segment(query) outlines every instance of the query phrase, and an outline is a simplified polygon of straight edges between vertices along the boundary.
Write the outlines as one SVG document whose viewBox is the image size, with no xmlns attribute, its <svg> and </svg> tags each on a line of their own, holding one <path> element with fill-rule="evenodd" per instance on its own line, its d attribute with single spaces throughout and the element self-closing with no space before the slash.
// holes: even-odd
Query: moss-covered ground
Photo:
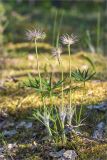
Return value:
<svg viewBox="0 0 107 160">
<path fill-rule="evenodd" d="M 26 53 L 20 54 L 11 54 L 11 51 L 9 55 L 8 53 L 5 57 L 1 57 L 0 64 L 0 79 L 1 84 L 0 91 L 0 114 L 3 119 L 7 119 L 9 122 L 13 122 L 16 124 L 22 120 L 31 121 L 30 118 L 32 114 L 32 110 L 37 107 L 40 107 L 41 105 L 40 97 L 38 95 L 34 90 L 27 88 L 23 86 L 23 82 L 27 80 L 28 75 L 30 74 L 34 76 L 38 76 L 37 74 L 37 70 L 35 54 L 24 54 Z M 84 96 L 83 89 L 77 90 L 73 93 L 72 104 L 79 107 L 82 105 L 83 107 L 83 113 L 82 118 L 85 118 L 86 106 L 94 104 L 98 104 L 107 100 L 107 58 L 102 55 L 81 52 L 72 54 L 72 70 L 79 68 L 81 69 L 89 67 L 92 69 L 89 62 L 83 57 L 88 56 L 93 62 L 95 66 L 96 74 L 92 80 L 86 83 L 86 91 Z M 44 134 L 44 127 L 39 125 L 37 122 L 33 121 L 33 127 L 29 129 L 19 129 L 16 135 L 10 138 L 6 137 L 0 139 L 0 145 L 2 145 L 4 139 L 8 143 L 18 143 L 18 149 L 14 152 L 11 153 L 13 158 L 16 160 L 36 160 L 49 159 L 48 153 L 52 150 L 52 145 L 49 144 L 49 142 L 40 142 Z M 62 148 L 68 148 L 70 149 L 75 148 L 78 154 L 78 160 L 95 160 L 99 159 L 106 160 L 107 158 L 107 142 L 100 142 L 90 139 L 82 137 L 76 136 L 74 134 L 73 140 L 69 141 L 67 145 L 62 147 L 61 145 L 57 146 L 57 149 Z M 60 78 L 61 74 L 61 69 L 58 65 L 57 61 L 48 53 L 41 53 L 39 57 L 40 68 L 42 76 L 48 76 L 52 71 L 53 75 L 53 80 L 55 81 Z M 89 117 L 86 121 L 86 125 L 84 131 L 85 135 L 90 137 L 95 126 L 98 121 L 105 117 L 103 114 L 92 113 L 91 118 Z M 68 63 L 69 58 L 66 53 L 62 55 L 64 77 L 67 77 L 68 73 L 69 64 Z M 53 99 L 55 104 L 60 107 L 61 99 L 57 97 Z M 82 87 L 83 83 L 75 83 L 72 80 L 72 85 Z M 65 104 L 69 101 L 66 94 L 64 100 Z M 50 102 L 47 97 L 46 102 L 50 107 Z M 3 112 L 5 112 L 9 115 L 7 117 L 3 116 Z M 51 46 L 46 45 L 47 50 L 51 48 Z M 15 52 L 17 47 L 12 51 Z M 8 153 L 6 158 L 9 159 Z M 9 49 L 11 50 L 12 45 Z M 65 88 L 68 84 L 66 83 Z"/>
</svg>

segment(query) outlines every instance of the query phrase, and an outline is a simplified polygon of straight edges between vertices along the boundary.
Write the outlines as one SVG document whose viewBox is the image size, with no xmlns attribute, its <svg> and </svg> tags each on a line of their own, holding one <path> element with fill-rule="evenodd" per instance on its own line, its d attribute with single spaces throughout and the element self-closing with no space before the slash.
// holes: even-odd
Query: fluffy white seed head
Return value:
<svg viewBox="0 0 107 160">
<path fill-rule="evenodd" d="M 42 30 L 36 29 L 31 29 L 33 30 L 28 30 L 26 33 L 26 34 L 28 40 L 32 40 L 35 41 L 33 40 L 39 41 L 37 40 L 42 40 L 46 37 L 46 33 L 41 31 Z"/>
<path fill-rule="evenodd" d="M 56 47 L 58 48 L 53 48 L 52 51 L 52 55 L 58 58 L 59 59 L 62 52 L 62 47 Z"/>
<path fill-rule="evenodd" d="M 66 34 L 62 36 L 61 35 L 61 40 L 64 45 L 71 45 L 75 43 L 78 39 L 76 38 L 78 37 L 72 34 L 70 35 Z"/>
</svg>

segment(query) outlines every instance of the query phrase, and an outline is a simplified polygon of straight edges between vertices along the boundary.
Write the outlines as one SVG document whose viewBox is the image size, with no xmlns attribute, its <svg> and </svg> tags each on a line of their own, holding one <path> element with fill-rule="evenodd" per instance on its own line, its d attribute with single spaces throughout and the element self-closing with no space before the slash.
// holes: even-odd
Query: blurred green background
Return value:
<svg viewBox="0 0 107 160">
<path fill-rule="evenodd" d="M 105 0 L 1 0 L 0 3 L 0 41 L 1 51 L 3 51 L 3 46 L 5 46 L 10 43 L 16 44 L 17 43 L 27 42 L 26 36 L 25 35 L 25 31 L 34 27 L 39 27 L 44 30 L 47 34 L 46 42 L 50 44 L 55 46 L 60 36 L 64 33 L 69 33 L 67 34 L 73 33 L 77 35 L 79 39 L 79 44 L 74 46 L 74 52 L 80 50 L 85 50 L 91 52 L 103 53 L 106 54 L 107 44 L 106 46 L 107 36 L 107 10 L 106 5 L 107 7 L 107 1 Z"/>
</svg>

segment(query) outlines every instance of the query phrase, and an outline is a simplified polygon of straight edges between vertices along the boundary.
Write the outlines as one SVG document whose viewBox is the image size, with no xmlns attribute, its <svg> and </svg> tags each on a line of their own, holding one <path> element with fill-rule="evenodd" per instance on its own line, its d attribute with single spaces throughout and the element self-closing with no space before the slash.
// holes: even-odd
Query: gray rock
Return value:
<svg viewBox="0 0 107 160">
<path fill-rule="evenodd" d="M 71 133 L 73 131 L 74 133 L 74 126 L 70 125 L 66 125 L 65 129 L 65 133 Z"/>
<path fill-rule="evenodd" d="M 19 123 L 16 127 L 16 129 L 23 128 L 23 127 L 27 129 L 32 128 L 32 122 L 27 122 L 23 121 Z"/>
<path fill-rule="evenodd" d="M 16 133 L 17 135 L 17 131 L 16 130 L 12 130 L 8 131 L 6 129 L 3 133 L 4 136 L 11 137 L 15 135 Z"/>
<path fill-rule="evenodd" d="M 105 130 L 104 137 L 107 138 L 107 125 L 106 123 Z"/>
<path fill-rule="evenodd" d="M 68 150 L 64 152 L 63 156 L 65 159 L 66 160 L 75 160 L 77 157 L 77 155 L 75 151 L 73 150 Z"/>
<path fill-rule="evenodd" d="M 65 149 L 63 149 L 58 152 L 50 152 L 49 156 L 50 154 L 50 157 L 56 158 L 59 158 L 63 156 L 63 154 L 65 151 Z"/>
<path fill-rule="evenodd" d="M 4 149 L 3 147 L 0 147 L 0 155 L 3 153 Z"/>
<path fill-rule="evenodd" d="M 7 118 L 8 116 L 7 111 L 8 110 L 4 108 L 4 110 L 3 108 L 0 112 L 0 119 L 2 117 L 3 118 Z"/>
<path fill-rule="evenodd" d="M 0 160 L 5 160 L 5 158 L 3 152 L 4 152 L 4 148 L 2 147 L 0 147 Z"/>
<path fill-rule="evenodd" d="M 26 122 L 24 121 L 20 122 L 16 127 L 16 129 L 24 127 L 26 124 Z"/>
<path fill-rule="evenodd" d="M 3 129 L 10 128 L 8 127 L 13 127 L 14 125 L 14 123 L 12 122 L 6 121 L 3 127 Z"/>
<path fill-rule="evenodd" d="M 3 121 L 1 122 L 0 120 L 0 129 L 2 129 L 5 123 L 5 121 Z"/>
<path fill-rule="evenodd" d="M 56 152 L 50 152 L 50 156 L 56 159 L 61 160 L 75 160 L 77 157 L 77 155 L 75 151 L 73 150 L 69 150 L 65 151 L 65 149 L 60 150 L 62 151 Z"/>
<path fill-rule="evenodd" d="M 103 139 L 105 127 L 105 123 L 104 122 L 100 122 L 96 127 L 96 129 L 95 129 L 92 137 L 96 139 Z"/>
<path fill-rule="evenodd" d="M 7 149 L 10 150 L 11 150 L 17 147 L 17 144 L 15 143 L 11 143 L 7 145 Z"/>
<path fill-rule="evenodd" d="M 0 155 L 0 160 L 6 160 L 4 156 L 5 155 Z"/>
<path fill-rule="evenodd" d="M 32 122 L 29 122 L 25 124 L 25 128 L 30 129 L 28 128 L 32 128 Z"/>
<path fill-rule="evenodd" d="M 94 110 L 105 111 L 103 112 L 107 111 L 107 102 L 104 102 L 98 105 L 91 105 L 87 107 L 87 108 L 91 110 Z"/>
</svg>

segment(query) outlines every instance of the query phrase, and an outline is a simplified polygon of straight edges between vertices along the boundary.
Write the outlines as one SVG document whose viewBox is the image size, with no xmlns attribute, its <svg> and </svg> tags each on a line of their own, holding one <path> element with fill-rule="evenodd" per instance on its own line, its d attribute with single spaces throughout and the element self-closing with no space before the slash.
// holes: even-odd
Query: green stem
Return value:
<svg viewBox="0 0 107 160">
<path fill-rule="evenodd" d="M 39 74 L 40 87 L 42 89 L 41 81 L 41 77 L 39 65 L 39 60 L 38 56 L 37 43 L 35 38 L 35 48 L 36 56 L 37 64 L 38 76 Z"/>
<path fill-rule="evenodd" d="M 52 137 L 52 133 L 50 127 L 51 126 L 47 126 L 47 130 L 49 134 L 50 137 Z"/>
<path fill-rule="evenodd" d="M 64 106 L 64 96 L 63 87 L 64 89 L 63 84 L 64 76 L 63 71 L 62 60 L 60 60 L 61 62 L 61 73 L 62 85 L 62 109 Z"/>
<path fill-rule="evenodd" d="M 71 78 L 71 49 L 69 44 L 68 46 L 69 58 L 69 70 L 70 80 Z"/>
<path fill-rule="evenodd" d="M 81 100 L 81 105 L 79 113 L 78 124 L 79 126 L 81 118 L 83 109 L 83 105 L 82 104 L 84 100 L 84 98 L 86 95 L 86 94 L 85 81 L 83 82 L 84 86 L 83 93 Z"/>
<path fill-rule="evenodd" d="M 61 74 L 62 84 L 62 107 L 61 105 L 63 111 L 64 109 L 64 98 L 63 85 L 64 76 L 63 71 L 62 60 L 60 59 L 61 64 L 60 62 L 61 65 L 61 69 L 62 75 Z M 64 131 L 64 123 L 62 122 L 61 126 L 62 124 L 62 133 L 63 131 L 62 136 L 62 140 L 63 146 L 66 142 L 66 137 Z"/>
<path fill-rule="evenodd" d="M 41 91 L 42 91 L 41 77 L 39 66 L 39 60 L 38 56 L 37 43 L 35 38 L 35 48 L 36 56 L 37 64 L 38 76 L 39 74 L 40 87 Z M 43 104 L 44 110 L 45 113 L 45 107 L 46 109 L 45 104 L 45 100 L 41 92 L 41 98 Z"/>
<path fill-rule="evenodd" d="M 85 81 L 83 83 L 84 85 L 84 89 L 85 87 Z"/>
<path fill-rule="evenodd" d="M 70 84 L 70 108 L 71 106 L 71 52 L 70 45 L 68 45 L 69 58 L 69 72 Z"/>
</svg>

